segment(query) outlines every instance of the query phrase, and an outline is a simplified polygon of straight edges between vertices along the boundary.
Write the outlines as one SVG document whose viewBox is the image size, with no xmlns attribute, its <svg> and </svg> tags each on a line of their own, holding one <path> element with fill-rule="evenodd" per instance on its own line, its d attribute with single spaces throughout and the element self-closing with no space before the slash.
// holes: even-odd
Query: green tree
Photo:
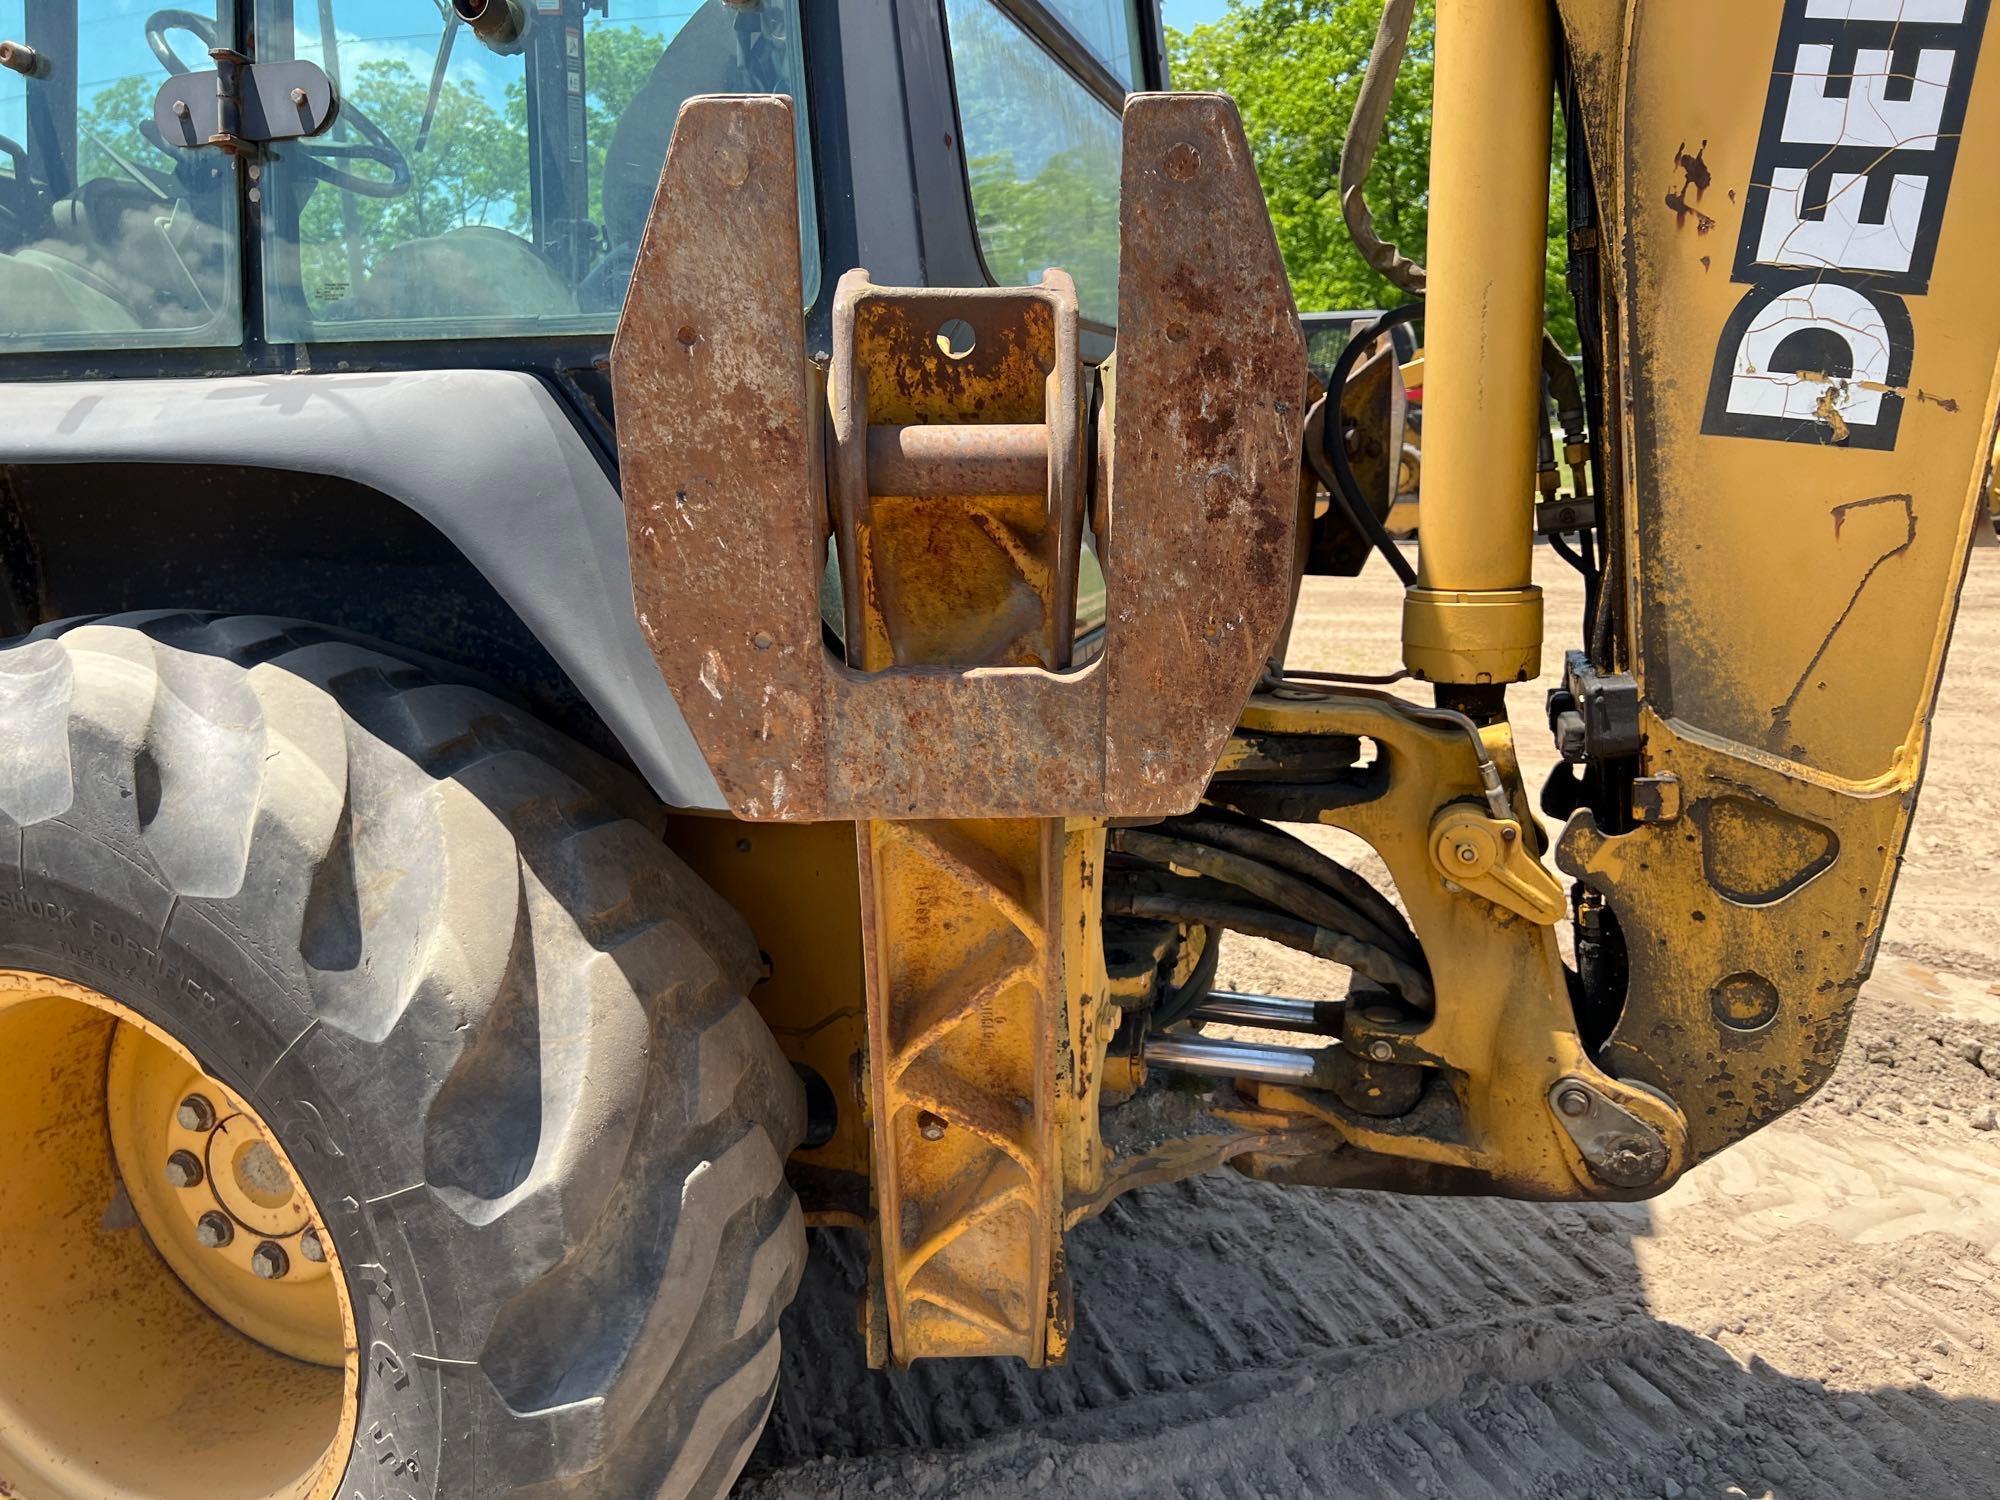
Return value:
<svg viewBox="0 0 2000 1500">
<path fill-rule="evenodd" d="M 585 39 L 586 130 L 590 191 L 589 214 L 596 223 L 603 224 L 602 191 L 606 153 L 620 119 L 637 94 L 651 78 L 662 57 L 662 38 L 655 32 L 636 26 L 601 25 L 588 30 Z"/>
<path fill-rule="evenodd" d="M 314 188 L 301 216 L 300 243 L 307 292 L 317 301 L 333 301 L 346 294 L 354 267 L 347 238 L 352 230 L 364 271 L 377 253 L 407 241 L 434 237 L 454 228 L 485 223 L 518 228 L 528 217 L 526 159 L 520 148 L 524 121 L 506 116 L 472 86 L 449 80 L 441 88 L 425 150 L 414 151 L 429 87 L 402 60 L 365 61 L 346 82 L 348 99 L 402 149 L 412 177 L 407 192 L 391 198 L 344 194 L 324 182 Z M 386 177 L 386 172 L 369 163 L 342 162 L 337 165 L 361 178 Z M 356 141 L 358 134 L 342 126 L 334 138 Z"/>
<path fill-rule="evenodd" d="M 1366 265 L 1347 234 L 1338 195 L 1338 159 L 1381 13 L 1382 0 L 1230 0 L 1230 9 L 1214 23 L 1167 34 L 1175 87 L 1220 90 L 1236 98 L 1299 305 L 1307 310 L 1399 305 L 1408 297 Z M 1433 0 L 1420 1 L 1366 192 L 1379 234 L 1422 262 L 1428 228 L 1427 201 L 1435 24 Z M 1565 244 L 1561 150 L 1558 143 L 1551 200 L 1547 306 L 1551 329 L 1566 348 L 1575 348 L 1575 323 L 1563 279 Z"/>
<path fill-rule="evenodd" d="M 1115 161 L 1106 161 L 1088 147 L 1075 147 L 1049 157 L 1032 177 L 1018 175 L 1013 157 L 1001 155 L 977 157 L 967 163 L 982 247 L 988 269 L 1000 284 L 1027 284 L 1036 281 L 1045 267 L 1058 263 L 1075 276 L 1084 313 L 1105 320 L 1115 319 L 1118 260 L 1118 175 Z"/>
<path fill-rule="evenodd" d="M 120 77 L 99 87 L 82 101 L 78 116 L 78 183 L 101 177 L 129 179 L 128 165 L 156 173 L 171 172 L 177 157 L 151 144 L 141 132 L 141 123 L 151 121 L 160 78 L 137 74 Z"/>
<path fill-rule="evenodd" d="M 1090 319 L 1115 322 L 1117 303 L 1120 136 L 1116 115 L 1022 36 L 1017 26 L 987 0 L 948 0 L 959 115 L 980 242 L 988 270 L 1002 284 L 1033 283 L 1047 266 L 1062 266 L 1075 278 L 1081 309 Z"/>
</svg>

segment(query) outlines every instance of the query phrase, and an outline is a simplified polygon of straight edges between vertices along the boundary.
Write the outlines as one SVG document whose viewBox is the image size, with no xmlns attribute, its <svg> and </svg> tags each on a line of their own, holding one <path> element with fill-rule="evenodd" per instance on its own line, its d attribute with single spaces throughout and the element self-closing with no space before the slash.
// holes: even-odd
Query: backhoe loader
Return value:
<svg viewBox="0 0 2000 1500">
<path fill-rule="evenodd" d="M 587 0 L 231 0 L 137 17 L 107 0 L 22 0 L 0 31 L 0 891 L 0 1494 L 27 1500 L 616 1500 L 725 1493 L 774 1400 L 780 1328 L 814 1225 L 865 1235 L 869 1269 L 855 1334 L 878 1365 L 973 1354 L 1061 1362 L 1075 1314 L 1064 1236 L 1129 1190 L 1222 1167 L 1301 1187 L 1612 1201 L 1649 1197 L 1810 1096 L 1835 1066 L 1893 889 L 1995 429 L 2000 283 L 1990 274 L 2000 77 L 1979 70 L 1988 0 L 1437 0 L 1427 264 L 1380 242 L 1367 215 L 1367 163 L 1413 7 L 1388 0 L 1340 176 L 1357 243 L 1406 298 L 1355 340 L 1422 325 L 1422 529 L 1414 554 L 1381 535 L 1399 441 L 1393 364 L 1315 377 L 1235 105 L 1168 87 L 1155 7 L 1067 0 L 708 0 L 684 15 L 623 17 Z M 1288 659 L 1302 576 L 1405 573 L 1399 669 L 1360 681 Z M 1229 933 L 1276 939 L 1346 974 L 1326 1001 L 1219 990 L 1218 946 Z M 1562 110 L 1580 381 L 1543 332 L 1552 118 Z M 1302 824 L 1358 835 L 1389 871 L 1376 885 L 1298 835 Z M 1535 558 L 1585 573 L 1582 617 L 1545 615 Z M 1562 762 L 1545 786 L 1523 785 L 1516 736 L 1551 733 Z M 1552 422 L 1571 478 L 1543 487 Z"/>
</svg>

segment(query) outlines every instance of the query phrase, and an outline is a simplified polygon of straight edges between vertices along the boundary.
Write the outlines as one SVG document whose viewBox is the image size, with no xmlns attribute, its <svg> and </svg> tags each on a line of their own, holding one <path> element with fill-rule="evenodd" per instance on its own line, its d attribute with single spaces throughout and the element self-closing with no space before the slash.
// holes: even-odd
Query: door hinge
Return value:
<svg viewBox="0 0 2000 1500">
<path fill-rule="evenodd" d="M 165 146 L 186 149 L 214 146 L 231 155 L 253 153 L 260 144 L 317 135 L 332 125 L 339 109 L 333 82 L 321 68 L 306 59 L 257 63 L 232 48 L 214 47 L 208 53 L 217 65 L 213 71 L 181 73 L 168 79 L 156 95 L 154 123 Z"/>
</svg>

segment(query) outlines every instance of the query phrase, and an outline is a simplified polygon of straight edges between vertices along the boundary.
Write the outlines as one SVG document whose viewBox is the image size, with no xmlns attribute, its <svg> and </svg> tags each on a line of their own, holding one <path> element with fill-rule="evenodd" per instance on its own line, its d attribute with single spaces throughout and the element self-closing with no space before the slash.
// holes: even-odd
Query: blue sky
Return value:
<svg viewBox="0 0 2000 1500">
<path fill-rule="evenodd" d="M 403 60 L 418 77 L 428 79 L 441 28 L 433 0 L 335 0 L 346 65 L 350 70 L 369 57 Z M 98 88 L 128 73 L 152 79 L 163 75 L 143 42 L 143 20 L 162 0 L 78 0 L 82 54 L 88 60 L 80 84 L 86 106 Z M 496 58 L 462 36 L 452 58 L 451 76 L 497 99 L 507 77 L 518 73 L 519 64 Z M 615 24 L 639 24 L 659 29 L 663 41 L 674 33 L 700 0 L 622 0 L 612 7 Z M 0 75 L 0 132 L 18 136 L 24 127 L 26 80 L 7 72 Z M 1162 0 L 1165 23 L 1183 29 L 1216 19 L 1227 9 L 1227 0 Z M 0 36 L 21 34 L 23 0 L 0 0 Z M 171 39 L 184 56 L 199 58 L 200 46 L 193 37 L 176 32 Z M 317 37 L 301 36 L 302 52 L 316 54 Z"/>
<path fill-rule="evenodd" d="M 1161 10 L 1166 24 L 1182 30 L 1217 19 L 1226 9 L 1226 0 L 1162 0 Z"/>
</svg>

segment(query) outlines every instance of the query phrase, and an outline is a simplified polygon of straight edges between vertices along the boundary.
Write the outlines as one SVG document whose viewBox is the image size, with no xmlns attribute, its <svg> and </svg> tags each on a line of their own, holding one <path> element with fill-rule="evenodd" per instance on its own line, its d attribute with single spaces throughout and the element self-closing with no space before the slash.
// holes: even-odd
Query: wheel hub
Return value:
<svg viewBox="0 0 2000 1500">
<path fill-rule="evenodd" d="M 328 1500 L 338 1492 L 355 1436 L 359 1370 L 356 1330 L 334 1246 L 281 1142 L 242 1097 L 200 1067 L 193 1053 L 152 1021 L 89 987 L 40 974 L 0 969 L 0 1319 L 0 1494 L 57 1500 Z"/>
<path fill-rule="evenodd" d="M 111 1044 L 109 1107 L 112 1142 L 126 1191 L 143 1226 L 178 1275 L 219 1316 L 248 1336 L 306 1362 L 337 1367 L 343 1360 L 344 1335 L 324 1233 L 307 1193 L 269 1132 L 238 1096 L 186 1059 L 135 1028 L 122 1026 Z"/>
</svg>

